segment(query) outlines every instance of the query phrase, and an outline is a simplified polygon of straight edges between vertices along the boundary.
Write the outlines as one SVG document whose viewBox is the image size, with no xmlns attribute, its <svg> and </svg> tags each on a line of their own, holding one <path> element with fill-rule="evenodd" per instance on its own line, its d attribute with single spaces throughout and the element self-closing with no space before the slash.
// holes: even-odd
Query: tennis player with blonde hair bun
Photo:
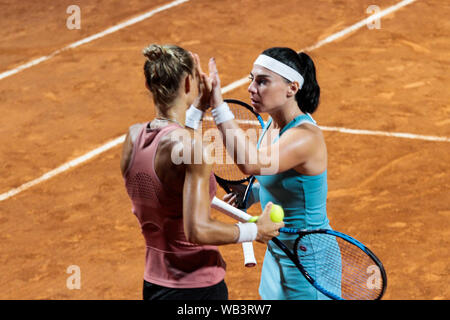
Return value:
<svg viewBox="0 0 450 320">
<path fill-rule="evenodd" d="M 199 126 L 204 110 L 208 107 L 211 90 L 210 78 L 201 70 L 199 57 L 175 45 L 161 45 L 153 44 L 142 51 L 146 59 L 144 66 L 145 83 L 152 95 L 157 116 L 151 121 L 131 126 L 125 140 L 121 161 L 121 171 L 125 181 L 126 189 L 132 203 L 132 209 L 140 224 L 146 245 L 146 259 L 144 277 L 143 298 L 152 300 L 161 299 L 177 300 L 218 299 L 228 299 L 228 291 L 224 281 L 225 271 L 225 264 L 216 245 L 220 245 L 255 240 L 265 243 L 273 237 L 279 234 L 278 229 L 285 224 L 271 222 L 269 212 L 272 205 L 269 203 L 257 223 L 229 224 L 211 218 L 210 211 L 211 201 L 216 192 L 216 183 L 206 154 L 203 149 L 201 140 L 193 133 Z M 174 161 L 173 154 L 180 151 L 192 155 L 181 162 Z M 195 162 L 193 158 L 199 149 L 201 153 L 202 163 Z"/>
</svg>

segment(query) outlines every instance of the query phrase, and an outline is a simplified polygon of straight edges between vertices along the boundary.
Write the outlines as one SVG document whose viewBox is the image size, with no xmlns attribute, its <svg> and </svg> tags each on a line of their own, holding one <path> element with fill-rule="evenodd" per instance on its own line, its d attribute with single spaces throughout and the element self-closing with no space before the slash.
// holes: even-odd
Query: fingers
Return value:
<svg viewBox="0 0 450 320">
<path fill-rule="evenodd" d="M 194 68 L 197 73 L 199 73 L 201 68 L 199 61 L 199 59 L 198 55 L 194 53 L 189 51 L 190 55 L 191 55 L 192 59 L 194 62 Z"/>
<path fill-rule="evenodd" d="M 223 202 L 224 201 L 231 205 L 236 207 L 237 206 L 237 202 L 236 200 L 237 198 L 235 194 L 232 193 L 228 193 L 230 194 L 226 194 L 223 198 Z"/>
<path fill-rule="evenodd" d="M 200 61 L 200 59 L 198 55 L 198 54 L 191 52 L 190 51 L 191 57 L 192 57 L 194 61 L 194 65 L 196 69 L 200 72 L 202 72 Z"/>
<path fill-rule="evenodd" d="M 256 241 L 266 244 L 275 237 L 278 237 L 280 234 L 279 229 L 284 227 L 285 226 L 284 223 L 272 223 L 271 228 L 260 234 L 258 234 Z"/>
<path fill-rule="evenodd" d="M 211 92 L 212 88 L 212 84 L 210 79 L 207 75 L 203 73 L 201 76 L 202 82 L 203 83 L 205 87 L 207 92 Z"/>
<path fill-rule="evenodd" d="M 200 78 L 200 82 L 205 86 L 207 92 L 209 92 L 212 90 L 212 86 L 210 78 L 208 77 L 206 73 L 203 72 L 198 54 L 193 53 L 192 55 L 194 58 L 195 63 L 197 72 L 198 72 Z"/>
<path fill-rule="evenodd" d="M 229 194 L 225 194 L 223 198 L 223 201 L 228 202 L 229 202 L 234 195 L 233 193 L 227 193 Z"/>
<path fill-rule="evenodd" d="M 209 69 L 209 76 L 203 72 L 198 54 L 190 52 L 195 64 L 195 71 L 199 78 L 199 90 L 202 95 L 202 102 L 199 104 L 207 106 L 205 110 L 210 106 L 214 107 L 220 105 L 223 101 L 220 84 L 220 79 L 218 73 L 217 66 L 214 58 L 210 58 L 208 67 Z"/>
<path fill-rule="evenodd" d="M 266 205 L 261 216 L 267 217 L 265 216 L 270 216 L 270 212 L 272 208 L 273 203 L 269 201 Z"/>
<path fill-rule="evenodd" d="M 216 65 L 215 58 L 211 57 L 213 58 L 210 58 L 209 63 L 209 70 L 210 76 L 214 75 L 214 74 L 218 73 L 217 67 Z"/>
<path fill-rule="evenodd" d="M 279 229 L 285 226 L 284 222 L 275 223 L 271 220 L 270 216 L 270 212 L 272 208 L 273 204 L 272 202 L 268 202 L 265 207 L 260 217 L 257 222 L 258 226 L 258 235 L 257 241 L 264 243 L 266 243 L 272 239 L 272 238 L 276 237 L 280 235 Z"/>
<path fill-rule="evenodd" d="M 216 66 L 215 58 L 210 58 L 209 63 L 209 78 L 218 80 L 219 81 L 217 65 Z M 200 76 L 204 75 L 207 77 L 205 73 L 203 72 L 198 54 L 190 52 L 190 53 L 193 58 L 195 65 L 195 67 Z"/>
<path fill-rule="evenodd" d="M 199 55 L 195 53 L 190 52 L 191 55 L 194 61 L 195 69 L 199 76 L 201 81 L 206 82 L 207 82 L 206 79 L 210 80 L 209 79 L 207 76 L 203 71 L 201 65 Z"/>
<path fill-rule="evenodd" d="M 200 59 L 198 55 L 199 54 L 194 54 L 196 64 L 198 72 L 200 73 L 198 74 L 204 74 L 204 73 L 201 66 Z"/>
<path fill-rule="evenodd" d="M 276 237 L 280 235 L 279 229 L 284 228 L 285 226 L 284 222 L 279 222 L 281 223 L 275 223 L 276 229 L 274 232 L 273 237 Z"/>
<path fill-rule="evenodd" d="M 212 81 L 214 87 L 215 86 L 220 86 L 220 80 L 216 63 L 215 58 L 210 58 L 209 63 L 209 75 Z"/>
</svg>

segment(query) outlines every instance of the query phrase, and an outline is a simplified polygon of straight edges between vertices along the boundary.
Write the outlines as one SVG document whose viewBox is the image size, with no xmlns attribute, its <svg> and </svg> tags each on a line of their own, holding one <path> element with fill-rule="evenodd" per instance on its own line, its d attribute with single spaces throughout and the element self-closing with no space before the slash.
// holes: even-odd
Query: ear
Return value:
<svg viewBox="0 0 450 320">
<path fill-rule="evenodd" d="M 299 89 L 299 83 L 295 81 L 288 84 L 287 97 L 291 98 L 289 97 L 295 96 Z"/>
<path fill-rule="evenodd" d="M 188 74 L 185 78 L 185 87 L 184 85 L 185 94 L 189 94 L 189 93 L 191 90 L 191 80 L 189 75 Z"/>
</svg>

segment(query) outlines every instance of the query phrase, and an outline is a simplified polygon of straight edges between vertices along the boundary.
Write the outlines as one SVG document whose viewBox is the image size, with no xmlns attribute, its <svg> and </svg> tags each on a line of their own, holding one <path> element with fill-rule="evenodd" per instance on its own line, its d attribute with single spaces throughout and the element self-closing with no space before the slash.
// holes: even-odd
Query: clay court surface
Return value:
<svg viewBox="0 0 450 320">
<path fill-rule="evenodd" d="M 383 261 L 388 277 L 388 286 L 384 299 L 450 299 L 449 253 L 450 185 L 450 3 L 436 0 L 418 0 L 382 18 L 380 29 L 361 28 L 325 45 L 308 52 L 315 61 L 322 93 L 320 106 L 314 117 L 323 127 L 329 155 L 329 175 L 328 214 L 333 228 L 353 236 L 367 244 Z M 368 17 L 367 7 L 374 4 L 384 9 L 401 0 L 303 1 L 192 0 L 158 13 L 145 20 L 75 48 L 63 51 L 42 63 L 0 80 L 0 194 L 6 193 L 126 133 L 131 124 L 151 120 L 154 115 L 153 105 L 144 86 L 142 48 L 151 43 L 174 43 L 199 54 L 206 70 L 208 57 L 216 57 L 223 86 L 247 76 L 257 55 L 270 46 L 287 46 L 299 51 Z M 119 163 L 121 148 L 120 144 L 87 161 L 0 202 L 0 299 L 141 299 L 145 246 L 120 174 Z M 136 1 L 23 1 L 5 0 L 0 3 L 0 72 L 10 70 L 166 3 L 171 0 Z M 240 245 L 228 245 L 220 248 L 227 265 L 227 280 L 230 299 L 258 299 L 259 278 L 265 247 L 256 243 L 258 266 L 252 269 L 244 268 Z M 81 30 L 66 29 L 66 7 L 77 3 L 81 9 Z M 330 127 L 411 134 L 412 139 L 369 134 L 338 132 Z M 81 290 L 69 290 L 66 285 L 70 265 L 79 265 L 81 272 Z M 249 101 L 245 84 L 226 93 L 225 97 Z M 439 140 L 424 140 L 421 135 L 446 138 Z M 219 219 L 231 221 L 214 212 Z"/>
</svg>

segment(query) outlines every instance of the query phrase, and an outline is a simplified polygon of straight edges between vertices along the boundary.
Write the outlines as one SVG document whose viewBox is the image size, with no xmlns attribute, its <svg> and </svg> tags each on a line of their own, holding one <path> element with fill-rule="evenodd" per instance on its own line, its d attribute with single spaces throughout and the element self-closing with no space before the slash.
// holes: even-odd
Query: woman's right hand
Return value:
<svg viewBox="0 0 450 320">
<path fill-rule="evenodd" d="M 231 189 L 231 193 L 226 194 L 223 198 L 224 201 L 231 205 L 235 207 L 238 207 L 238 203 L 239 205 L 243 200 L 246 189 L 246 186 L 242 184 L 238 184 L 236 185 L 228 185 L 229 189 Z M 253 202 L 251 204 L 247 203 L 247 209 Z"/>
<path fill-rule="evenodd" d="M 236 201 L 237 197 L 236 194 L 232 193 L 227 193 L 229 194 L 225 194 L 223 198 L 221 199 L 225 202 L 235 207 L 237 207 L 237 203 Z"/>
<path fill-rule="evenodd" d="M 284 222 L 276 223 L 272 221 L 270 217 L 270 213 L 272 206 L 272 202 L 269 202 L 264 209 L 263 213 L 260 216 L 257 221 L 258 231 L 256 241 L 263 243 L 266 243 L 274 237 L 277 237 L 279 234 L 279 229 L 285 226 Z"/>
<path fill-rule="evenodd" d="M 209 79 L 211 80 L 212 90 L 210 98 L 210 104 L 213 109 L 223 103 L 220 80 L 217 67 L 216 62 L 214 58 L 210 58 L 209 63 L 209 74 L 210 72 Z"/>
</svg>

